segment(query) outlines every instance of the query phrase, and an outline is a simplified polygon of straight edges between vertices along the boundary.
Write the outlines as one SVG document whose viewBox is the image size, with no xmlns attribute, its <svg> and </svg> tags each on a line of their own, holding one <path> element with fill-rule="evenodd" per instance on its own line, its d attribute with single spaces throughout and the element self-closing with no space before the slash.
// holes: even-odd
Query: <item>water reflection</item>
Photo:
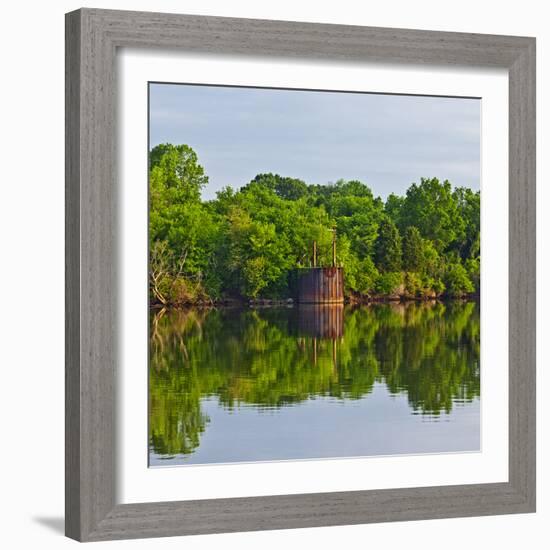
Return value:
<svg viewBox="0 0 550 550">
<path fill-rule="evenodd" d="M 337 339 L 343 337 L 344 321 L 344 304 L 326 305 L 302 304 L 294 308 L 294 315 L 290 318 L 296 322 L 296 332 L 301 335 L 310 336 L 317 338 Z"/>
<path fill-rule="evenodd" d="M 197 460 L 205 462 L 333 456 L 389 452 L 414 452 L 418 449 L 454 450 L 478 448 L 479 407 L 474 405 L 480 393 L 479 349 L 479 308 L 476 302 L 388 304 L 354 308 L 347 306 L 305 306 L 290 308 L 239 309 L 197 309 L 151 312 L 149 400 L 151 462 L 179 456 L 181 463 Z M 449 421 L 444 435 L 424 426 L 443 418 Z M 391 421 L 395 433 L 377 435 L 379 428 Z M 337 442 L 336 432 L 343 432 L 344 427 L 355 430 Z M 347 440 L 356 439 L 360 431 L 365 444 Z M 420 417 L 422 424 L 412 424 L 414 415 Z M 469 416 L 457 412 L 457 408 L 467 409 Z M 417 443 L 405 443 L 412 435 Z"/>
</svg>

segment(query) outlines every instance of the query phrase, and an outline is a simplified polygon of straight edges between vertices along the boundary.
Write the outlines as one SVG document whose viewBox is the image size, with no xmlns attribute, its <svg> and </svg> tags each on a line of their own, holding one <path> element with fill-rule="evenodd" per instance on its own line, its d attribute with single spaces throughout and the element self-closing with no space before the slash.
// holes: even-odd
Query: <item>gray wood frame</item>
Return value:
<svg viewBox="0 0 550 550">
<path fill-rule="evenodd" d="M 66 15 L 66 535 L 81 541 L 292 528 L 451 517 L 535 512 L 535 38 L 348 26 L 88 9 L 82 9 Z M 509 400 L 509 481 L 504 483 L 190 501 L 128 504 L 115 503 L 114 432 L 116 358 L 116 271 L 115 58 L 118 47 L 167 48 L 199 52 L 341 60 L 354 62 L 369 61 L 499 67 L 509 70 L 509 229 L 510 233 Z"/>
</svg>

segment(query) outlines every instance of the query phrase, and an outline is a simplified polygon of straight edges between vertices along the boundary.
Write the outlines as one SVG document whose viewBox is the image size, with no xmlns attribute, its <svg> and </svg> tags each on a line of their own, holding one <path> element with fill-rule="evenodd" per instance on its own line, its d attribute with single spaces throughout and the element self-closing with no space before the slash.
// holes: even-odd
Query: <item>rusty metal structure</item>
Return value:
<svg viewBox="0 0 550 550">
<path fill-rule="evenodd" d="M 342 304 L 344 301 L 343 278 L 343 269 L 340 267 L 319 267 L 301 270 L 298 277 L 297 299 L 299 303 L 308 304 Z"/>
<path fill-rule="evenodd" d="M 297 288 L 296 297 L 298 302 L 304 304 L 340 304 L 344 303 L 344 289 L 343 268 L 337 266 L 336 249 L 336 230 L 333 228 L 332 257 L 332 267 L 317 267 L 317 243 L 313 241 L 313 267 L 299 270 L 297 273 Z"/>
</svg>

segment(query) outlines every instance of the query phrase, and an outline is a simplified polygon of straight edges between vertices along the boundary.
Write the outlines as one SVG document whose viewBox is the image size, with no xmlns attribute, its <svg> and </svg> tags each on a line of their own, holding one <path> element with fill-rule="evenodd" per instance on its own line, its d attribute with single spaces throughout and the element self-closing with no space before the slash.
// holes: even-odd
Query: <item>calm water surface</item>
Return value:
<svg viewBox="0 0 550 550">
<path fill-rule="evenodd" d="M 176 311 L 151 311 L 151 331 L 149 385 L 149 457 L 151 466 L 399 454 L 471 451 L 480 450 L 480 336 L 479 305 L 475 302 L 369 305 L 362 307 L 308 306 L 256 309 L 191 309 Z"/>
</svg>

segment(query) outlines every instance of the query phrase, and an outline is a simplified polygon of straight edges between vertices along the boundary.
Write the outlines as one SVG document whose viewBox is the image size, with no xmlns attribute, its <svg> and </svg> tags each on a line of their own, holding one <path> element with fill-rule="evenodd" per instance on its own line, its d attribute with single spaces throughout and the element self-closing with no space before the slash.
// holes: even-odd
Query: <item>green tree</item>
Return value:
<svg viewBox="0 0 550 550">
<path fill-rule="evenodd" d="M 405 231 L 402 242 L 403 250 L 403 269 L 407 271 L 419 272 L 423 269 L 424 249 L 424 245 L 423 240 L 419 231 L 415 226 L 409 226 Z"/>
<path fill-rule="evenodd" d="M 457 204 L 457 206 L 464 224 L 464 232 L 462 238 L 457 243 L 457 249 L 464 260 L 477 258 L 480 253 L 480 192 L 475 192 L 467 188 L 461 187 L 454 190 L 453 197 Z"/>
<path fill-rule="evenodd" d="M 269 173 L 267 174 L 259 174 L 252 180 L 251 184 L 255 183 L 264 186 L 273 191 L 278 196 L 283 199 L 290 200 L 297 200 L 307 195 L 308 191 L 308 187 L 306 183 L 300 179 L 280 176 L 281 175 Z"/>
<path fill-rule="evenodd" d="M 169 305 L 204 302 L 226 298 L 285 298 L 289 296 L 289 274 L 298 268 L 310 267 L 312 263 L 312 242 L 316 241 L 318 265 L 331 265 L 332 228 L 336 227 L 338 239 L 337 263 L 344 268 L 345 294 L 368 295 L 391 287 L 398 275 L 379 278 L 385 274 L 399 274 L 403 269 L 408 287 L 423 295 L 431 296 L 441 294 L 448 283 L 451 292 L 467 292 L 468 284 L 459 282 L 464 272 L 457 273 L 448 266 L 461 265 L 475 289 L 479 291 L 480 194 L 465 188 L 452 189 L 448 181 L 441 183 L 436 179 L 424 179 L 408 188 L 405 198 L 391 194 L 384 204 L 364 182 L 342 180 L 324 185 L 309 185 L 300 179 L 273 174 L 260 174 L 238 190 L 228 187 L 218 192 L 214 200 L 203 201 L 200 194 L 209 181 L 195 151 L 187 145 L 160 144 L 150 151 L 150 207 L 149 220 L 150 258 L 150 294 L 152 302 Z"/>
<path fill-rule="evenodd" d="M 203 167 L 198 164 L 198 159 L 194 150 L 187 145 L 160 144 L 151 150 L 150 157 L 151 193 L 172 190 L 173 192 L 168 194 L 168 198 L 179 202 L 200 200 L 200 192 L 208 182 L 208 178 L 204 173 Z"/>
<path fill-rule="evenodd" d="M 479 257 L 474 259 L 472 258 L 466 260 L 464 266 L 468 274 L 468 275 L 474 286 L 475 291 L 479 293 L 480 291 L 480 261 Z"/>
<path fill-rule="evenodd" d="M 376 264 L 379 270 L 383 272 L 395 272 L 400 270 L 402 261 L 402 243 L 398 228 L 388 217 L 383 217 L 380 225 L 375 247 L 375 254 Z"/>
<path fill-rule="evenodd" d="M 439 253 L 443 252 L 449 248 L 451 244 L 464 238 L 465 223 L 460 213 L 456 199 L 453 195 L 451 185 L 447 180 L 442 183 L 436 178 L 428 179 L 422 178 L 420 184 L 413 183 L 406 192 L 406 196 L 401 209 L 400 222 L 402 230 L 411 225 L 416 226 L 424 238 L 431 240 Z"/>
<path fill-rule="evenodd" d="M 401 225 L 401 212 L 403 207 L 404 201 L 404 197 L 400 197 L 393 193 L 391 193 L 387 198 L 384 209 L 386 213 L 395 224 L 399 226 Z"/>
</svg>

